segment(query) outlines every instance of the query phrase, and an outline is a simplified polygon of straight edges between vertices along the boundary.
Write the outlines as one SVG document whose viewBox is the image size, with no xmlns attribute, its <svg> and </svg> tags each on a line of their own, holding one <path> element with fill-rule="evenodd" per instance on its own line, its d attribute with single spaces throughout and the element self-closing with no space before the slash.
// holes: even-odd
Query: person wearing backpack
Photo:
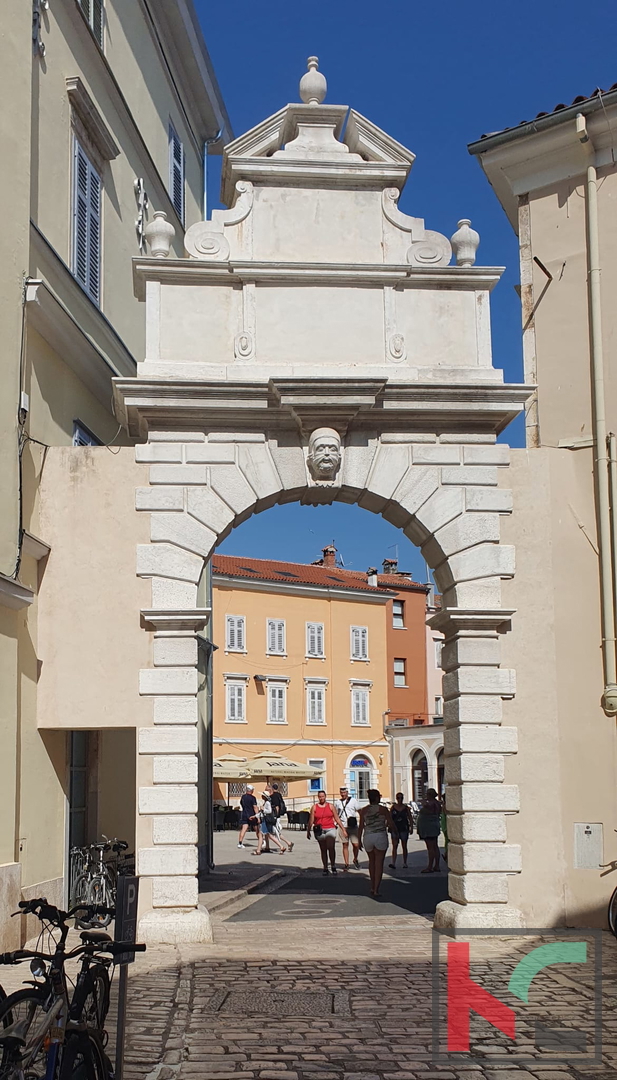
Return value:
<svg viewBox="0 0 617 1080">
<path fill-rule="evenodd" d="M 360 869 L 358 858 L 359 854 L 359 842 L 358 831 L 359 825 L 360 805 L 356 798 L 350 795 L 347 786 L 341 786 L 339 790 L 339 799 L 335 801 L 334 805 L 344 827 L 339 834 L 342 844 L 344 864 L 344 871 L 349 871 L 349 846 L 351 842 L 353 850 L 353 865 L 355 869 Z"/>
<path fill-rule="evenodd" d="M 289 841 L 283 836 L 281 818 L 287 814 L 287 808 L 283 797 L 279 790 L 279 785 L 275 783 L 267 786 L 270 793 L 270 802 L 276 819 L 274 828 L 279 841 L 284 844 L 290 853 L 293 849 L 294 845 L 292 841 Z"/>
<path fill-rule="evenodd" d="M 265 790 L 262 794 L 261 822 L 258 837 L 258 850 L 252 854 L 260 857 L 264 842 L 272 841 L 280 850 L 281 855 L 285 853 L 286 849 L 284 845 L 278 838 L 275 832 L 276 819 L 270 799 L 271 791 Z"/>
</svg>

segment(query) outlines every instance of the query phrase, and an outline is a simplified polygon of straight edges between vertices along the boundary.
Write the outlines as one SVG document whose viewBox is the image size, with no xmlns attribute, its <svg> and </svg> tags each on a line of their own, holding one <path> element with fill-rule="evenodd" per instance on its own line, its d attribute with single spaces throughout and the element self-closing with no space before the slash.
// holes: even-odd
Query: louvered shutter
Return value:
<svg viewBox="0 0 617 1080">
<path fill-rule="evenodd" d="M 170 182 L 170 193 L 173 205 L 180 220 L 184 224 L 184 192 L 185 170 L 184 147 L 171 123 L 169 129 Z"/>
<path fill-rule="evenodd" d="M 99 45 L 103 48 L 103 0 L 91 0 L 92 9 L 91 16 L 89 20 L 95 37 Z"/>
<path fill-rule="evenodd" d="M 227 632 L 227 647 L 232 650 L 236 648 L 236 634 L 235 619 L 229 615 L 226 620 Z"/>
<path fill-rule="evenodd" d="M 316 656 L 324 656 L 324 629 L 323 624 L 316 624 Z"/>
<path fill-rule="evenodd" d="M 307 623 L 307 653 L 310 657 L 316 655 L 316 626 L 312 623 Z"/>
<path fill-rule="evenodd" d="M 269 619 L 267 622 L 267 649 L 268 653 L 277 654 L 283 654 L 285 651 L 285 624 L 284 620 L 279 620 Z"/>
<path fill-rule="evenodd" d="M 234 651 L 244 651 L 245 629 L 245 622 L 244 617 L 227 616 L 226 621 L 227 649 Z"/>
<path fill-rule="evenodd" d="M 228 702 L 228 720 L 233 721 L 240 721 L 244 719 L 244 686 L 231 684 L 227 686 Z"/>
<path fill-rule="evenodd" d="M 73 265 L 75 276 L 92 300 L 98 304 L 100 297 L 101 210 L 101 180 L 79 143 L 75 140 L 74 179 Z"/>
<path fill-rule="evenodd" d="M 355 725 L 368 725 L 368 692 L 362 689 L 354 689 L 352 692 L 352 720 Z"/>
<path fill-rule="evenodd" d="M 324 692 L 322 688 L 311 688 L 308 692 L 308 720 L 312 723 L 324 723 Z"/>
<path fill-rule="evenodd" d="M 241 651 L 245 649 L 245 622 L 244 617 L 237 617 L 235 621 L 236 643 L 236 648 Z"/>
<path fill-rule="evenodd" d="M 353 659 L 368 659 L 368 631 L 366 627 L 351 627 L 352 646 L 351 653 Z"/>
<path fill-rule="evenodd" d="M 276 686 L 269 686 L 269 718 L 271 722 L 285 722 L 285 691 L 284 687 Z"/>
</svg>

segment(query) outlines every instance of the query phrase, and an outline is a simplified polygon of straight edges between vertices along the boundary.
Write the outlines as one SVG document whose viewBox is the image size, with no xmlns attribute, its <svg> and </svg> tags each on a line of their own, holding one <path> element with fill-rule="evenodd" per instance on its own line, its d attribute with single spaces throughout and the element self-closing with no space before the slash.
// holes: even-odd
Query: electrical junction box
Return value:
<svg viewBox="0 0 617 1080">
<path fill-rule="evenodd" d="M 603 861 L 603 825 L 599 823 L 574 823 L 574 869 L 598 869 Z"/>
</svg>

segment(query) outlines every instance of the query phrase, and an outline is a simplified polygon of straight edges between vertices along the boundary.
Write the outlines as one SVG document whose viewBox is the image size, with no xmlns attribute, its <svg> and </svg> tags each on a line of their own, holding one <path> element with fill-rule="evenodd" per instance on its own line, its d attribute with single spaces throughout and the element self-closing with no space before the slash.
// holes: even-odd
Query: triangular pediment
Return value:
<svg viewBox="0 0 617 1080">
<path fill-rule="evenodd" d="M 401 189 L 416 157 L 413 153 L 361 114 L 343 105 L 290 103 L 227 145 L 224 150 L 221 197 L 230 206 L 234 199 L 234 185 L 239 178 L 268 182 L 263 167 L 267 159 L 272 182 L 276 183 L 275 175 L 277 171 L 282 174 L 285 168 L 280 152 L 291 142 L 298 139 L 299 131 L 307 128 L 329 128 L 331 133 L 332 158 L 340 160 L 339 154 L 348 155 L 348 168 L 355 182 L 362 182 L 363 174 L 374 183 L 376 167 L 382 171 L 384 182 L 394 183 Z M 295 153 L 294 172 L 299 180 L 302 170 L 302 153 Z M 316 175 L 314 154 L 307 154 L 307 163 L 311 161 L 310 174 L 314 182 Z"/>
</svg>

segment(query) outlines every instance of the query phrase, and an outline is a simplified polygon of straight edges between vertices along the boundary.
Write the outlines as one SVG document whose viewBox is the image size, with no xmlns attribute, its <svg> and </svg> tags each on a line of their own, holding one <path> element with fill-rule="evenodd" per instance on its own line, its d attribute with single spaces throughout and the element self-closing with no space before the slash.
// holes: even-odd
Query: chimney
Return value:
<svg viewBox="0 0 617 1080">
<path fill-rule="evenodd" d="M 383 570 L 383 575 L 391 575 L 397 573 L 398 563 L 398 559 L 384 559 L 382 564 Z"/>
<path fill-rule="evenodd" d="M 367 576 L 367 582 L 369 586 L 373 587 L 377 587 L 378 583 L 377 568 L 369 567 L 366 572 Z"/>
<path fill-rule="evenodd" d="M 322 549 L 323 557 L 322 566 L 332 568 L 336 566 L 336 556 L 337 550 L 334 545 L 328 545 Z"/>
</svg>

